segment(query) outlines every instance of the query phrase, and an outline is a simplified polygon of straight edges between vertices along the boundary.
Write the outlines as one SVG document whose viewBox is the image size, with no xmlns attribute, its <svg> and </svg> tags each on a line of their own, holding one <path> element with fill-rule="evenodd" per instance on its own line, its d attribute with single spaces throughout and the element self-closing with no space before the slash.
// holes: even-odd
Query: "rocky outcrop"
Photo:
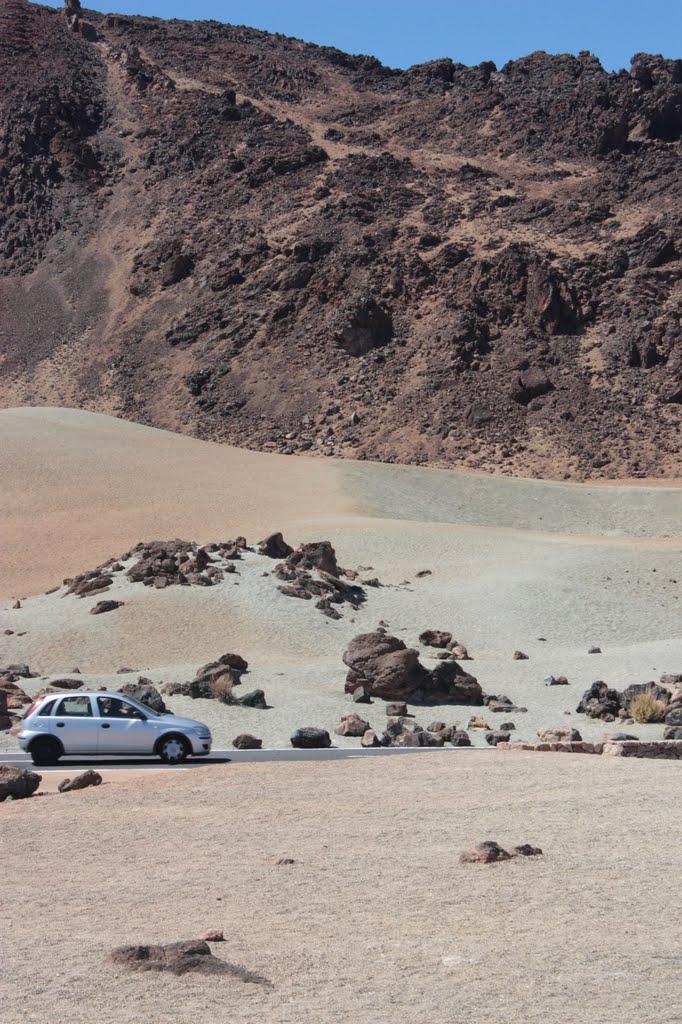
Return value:
<svg viewBox="0 0 682 1024">
<path fill-rule="evenodd" d="M 670 703 L 671 693 L 668 689 L 653 682 L 631 685 L 620 691 L 609 687 L 602 681 L 596 681 L 584 693 L 576 709 L 576 713 L 581 713 L 593 718 L 597 718 L 607 721 L 613 721 L 618 718 L 625 719 L 630 717 L 631 704 L 635 698 L 643 694 L 648 696 L 662 705 L 662 717 L 665 717 L 665 709 Z"/>
<path fill-rule="evenodd" d="M 502 848 L 496 841 L 489 840 L 481 843 L 476 846 L 464 851 L 460 856 L 460 862 L 465 863 L 481 863 L 485 864 L 508 860 L 514 857 L 521 856 L 525 857 L 541 855 L 543 851 L 539 847 L 534 847 L 529 844 L 524 844 L 514 847 L 511 853 Z"/>
</svg>

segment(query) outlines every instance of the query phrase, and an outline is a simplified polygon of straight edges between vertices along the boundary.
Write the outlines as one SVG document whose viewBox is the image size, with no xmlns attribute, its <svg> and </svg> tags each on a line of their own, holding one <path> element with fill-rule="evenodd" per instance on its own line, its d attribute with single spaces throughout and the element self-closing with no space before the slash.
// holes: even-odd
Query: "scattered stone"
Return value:
<svg viewBox="0 0 682 1024">
<path fill-rule="evenodd" d="M 242 733 L 235 737 L 232 742 L 233 748 L 241 750 L 251 750 L 262 749 L 263 740 L 250 734 Z"/>
<path fill-rule="evenodd" d="M 537 735 L 541 742 L 548 743 L 577 742 L 582 740 L 582 736 L 578 730 L 573 728 L 558 728 L 556 729 L 542 729 L 537 731 Z"/>
<path fill-rule="evenodd" d="M 597 646 L 593 646 L 588 649 L 588 654 L 601 654 L 602 652 L 601 648 Z"/>
<path fill-rule="evenodd" d="M 640 737 L 622 732 L 616 732 L 611 734 L 605 733 L 603 735 L 603 742 L 607 743 L 610 742 L 620 742 L 634 740 L 638 740 Z M 578 733 L 577 739 L 581 738 Z M 677 737 L 668 737 L 672 739 Z M 667 738 L 664 734 L 664 738 Z"/>
<path fill-rule="evenodd" d="M 426 727 L 429 732 L 435 733 L 439 733 L 444 731 L 448 728 L 445 722 L 439 720 L 437 721 L 433 721 Z"/>
<path fill-rule="evenodd" d="M 111 958 L 114 962 L 129 969 L 151 971 L 165 971 L 178 975 L 189 973 L 230 976 L 240 981 L 262 984 L 269 984 L 266 979 L 240 966 L 215 958 L 211 952 L 207 942 L 203 940 L 186 940 L 163 945 L 134 945 L 118 947 L 112 951 Z"/>
<path fill-rule="evenodd" d="M 509 742 L 510 736 L 509 732 L 499 730 L 487 732 L 485 736 L 486 742 L 490 745 L 495 746 L 499 743 L 505 743 Z"/>
<path fill-rule="evenodd" d="M 20 600 L 16 600 L 14 604 L 12 605 L 12 609 L 15 610 L 21 609 L 22 605 Z"/>
<path fill-rule="evenodd" d="M 201 941 L 212 943 L 224 941 L 224 931 L 221 929 L 211 929 L 204 934 L 201 938 Z"/>
<path fill-rule="evenodd" d="M 545 686 L 569 685 L 567 677 L 563 676 L 555 677 L 552 675 L 548 675 L 550 676 L 545 677 L 543 681 Z"/>
<path fill-rule="evenodd" d="M 0 668 L 0 676 L 4 677 L 12 681 L 16 678 L 37 678 L 39 673 L 31 671 L 29 667 L 26 663 L 13 663 Z"/>
<path fill-rule="evenodd" d="M 29 770 L 16 768 L 6 764 L 0 764 L 0 803 L 10 798 L 16 800 L 30 798 L 37 790 L 42 780 L 42 776 Z"/>
<path fill-rule="evenodd" d="M 521 650 L 515 650 L 512 656 L 514 660 L 528 660 L 529 656 Z"/>
<path fill-rule="evenodd" d="M 451 633 L 438 630 L 426 630 L 419 635 L 419 642 L 423 645 L 443 649 L 451 643 L 453 638 Z"/>
<path fill-rule="evenodd" d="M 510 722 L 501 723 L 499 727 L 499 731 L 504 732 L 508 732 L 512 731 L 516 728 L 514 723 L 510 721 Z"/>
<path fill-rule="evenodd" d="M 424 569 L 419 571 L 415 574 L 417 579 L 418 578 L 423 578 L 427 576 L 432 575 L 432 571 L 429 569 Z"/>
<path fill-rule="evenodd" d="M 488 722 L 482 716 L 472 716 L 467 724 L 467 729 L 471 729 L 490 730 L 491 728 Z"/>
<path fill-rule="evenodd" d="M 93 786 L 99 786 L 102 782 L 102 775 L 93 770 L 89 769 L 84 772 L 76 776 L 73 780 L 68 778 L 59 783 L 58 790 L 61 793 L 80 790 Z"/>
<path fill-rule="evenodd" d="M 256 689 L 240 697 L 238 701 L 241 706 L 264 710 L 269 708 L 266 699 L 264 691 L 261 689 Z"/>
<path fill-rule="evenodd" d="M 541 848 L 533 846 L 529 844 L 523 844 L 514 847 L 512 855 L 528 857 L 529 856 L 537 856 L 542 855 L 543 852 Z"/>
<path fill-rule="evenodd" d="M 296 730 L 292 735 L 290 739 L 291 745 L 295 748 L 304 749 L 323 748 L 327 748 L 331 747 L 331 738 L 328 731 L 312 727 L 303 727 Z"/>
<path fill-rule="evenodd" d="M 409 714 L 408 705 L 404 702 L 391 702 L 386 705 L 385 710 L 387 717 L 404 717 Z"/>
<path fill-rule="evenodd" d="M 364 688 L 359 687 L 351 694 L 351 698 L 354 703 L 363 703 L 370 704 L 372 703 L 371 699 L 368 694 L 365 693 Z"/>
<path fill-rule="evenodd" d="M 0 679 L 0 692 L 4 693 L 6 704 L 5 702 L 6 709 L 17 710 L 25 706 L 29 706 L 33 702 L 31 697 L 27 694 L 15 683 L 7 679 Z"/>
<path fill-rule="evenodd" d="M 290 545 L 285 542 L 281 531 L 270 535 L 258 544 L 258 550 L 259 554 L 275 559 L 284 559 L 291 555 L 294 549 Z"/>
<path fill-rule="evenodd" d="M 276 866 L 290 866 L 296 863 L 293 858 L 283 857 L 273 859 L 273 864 Z"/>
<path fill-rule="evenodd" d="M 461 863 L 490 863 L 507 860 L 511 859 L 511 854 L 506 851 L 495 841 L 484 841 L 476 846 L 465 851 L 460 856 Z"/>
<path fill-rule="evenodd" d="M 663 736 L 664 740 L 682 740 L 682 724 L 680 725 L 665 725 Z"/>
<path fill-rule="evenodd" d="M 335 734 L 342 736 L 361 737 L 370 729 L 369 723 L 361 718 L 360 716 L 354 713 L 342 714 L 341 722 L 335 729 Z"/>
<path fill-rule="evenodd" d="M 382 746 L 381 743 L 373 730 L 369 729 L 361 736 L 361 746 L 365 748 L 374 748 Z"/>
<path fill-rule="evenodd" d="M 123 606 L 124 602 L 112 600 L 102 600 L 97 602 L 94 607 L 90 609 L 90 614 L 96 615 L 111 611 Z"/>
<path fill-rule="evenodd" d="M 449 649 L 451 656 L 457 660 L 463 661 L 466 660 L 473 660 L 466 647 L 458 642 L 450 645 Z"/>
<path fill-rule="evenodd" d="M 465 747 L 471 746 L 471 740 L 466 731 L 462 730 L 454 730 L 451 735 L 450 741 L 452 745 L 457 747 L 461 746 Z"/>
</svg>

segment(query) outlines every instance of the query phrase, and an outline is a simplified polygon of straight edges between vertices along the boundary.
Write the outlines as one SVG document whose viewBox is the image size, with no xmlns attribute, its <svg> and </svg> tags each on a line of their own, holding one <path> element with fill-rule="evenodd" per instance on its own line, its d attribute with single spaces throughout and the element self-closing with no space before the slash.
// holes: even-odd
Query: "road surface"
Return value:
<svg viewBox="0 0 682 1024">
<path fill-rule="evenodd" d="M 351 758 L 433 753 L 449 754 L 494 751 L 495 747 L 433 747 L 403 748 L 399 747 L 383 748 L 336 748 L 303 750 L 291 749 L 249 750 L 216 750 L 206 757 L 189 759 L 180 765 L 166 765 L 157 758 L 97 756 L 77 756 L 61 758 L 56 766 L 38 768 L 41 774 L 53 771 L 63 772 L 67 769 L 83 769 L 91 767 L 101 770 L 129 770 L 184 771 L 217 764 L 286 761 L 327 761 Z M 0 753 L 0 762 L 22 769 L 34 767 L 29 755 L 21 751 Z"/>
</svg>

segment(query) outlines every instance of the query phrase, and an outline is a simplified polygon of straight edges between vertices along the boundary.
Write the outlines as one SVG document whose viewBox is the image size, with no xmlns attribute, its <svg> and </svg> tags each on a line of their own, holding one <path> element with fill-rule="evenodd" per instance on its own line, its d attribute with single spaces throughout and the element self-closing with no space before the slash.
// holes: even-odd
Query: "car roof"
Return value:
<svg viewBox="0 0 682 1024">
<path fill-rule="evenodd" d="M 68 690 L 61 692 L 46 692 L 41 695 L 39 699 L 56 699 L 62 697 L 80 697 L 84 696 L 91 697 L 101 697 L 116 698 L 133 703 L 140 703 L 129 695 L 121 693 L 117 691 L 101 690 L 92 691 L 84 690 Z"/>
</svg>

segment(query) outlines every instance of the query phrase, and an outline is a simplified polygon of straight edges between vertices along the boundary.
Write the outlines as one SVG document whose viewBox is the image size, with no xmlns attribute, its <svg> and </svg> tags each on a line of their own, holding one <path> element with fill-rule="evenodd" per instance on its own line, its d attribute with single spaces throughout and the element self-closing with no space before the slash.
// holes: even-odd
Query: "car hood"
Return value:
<svg viewBox="0 0 682 1024">
<path fill-rule="evenodd" d="M 177 727 L 193 729 L 198 729 L 202 731 L 210 731 L 207 725 L 198 721 L 170 714 L 163 714 L 158 717 L 165 723 L 171 723 Z"/>
</svg>

